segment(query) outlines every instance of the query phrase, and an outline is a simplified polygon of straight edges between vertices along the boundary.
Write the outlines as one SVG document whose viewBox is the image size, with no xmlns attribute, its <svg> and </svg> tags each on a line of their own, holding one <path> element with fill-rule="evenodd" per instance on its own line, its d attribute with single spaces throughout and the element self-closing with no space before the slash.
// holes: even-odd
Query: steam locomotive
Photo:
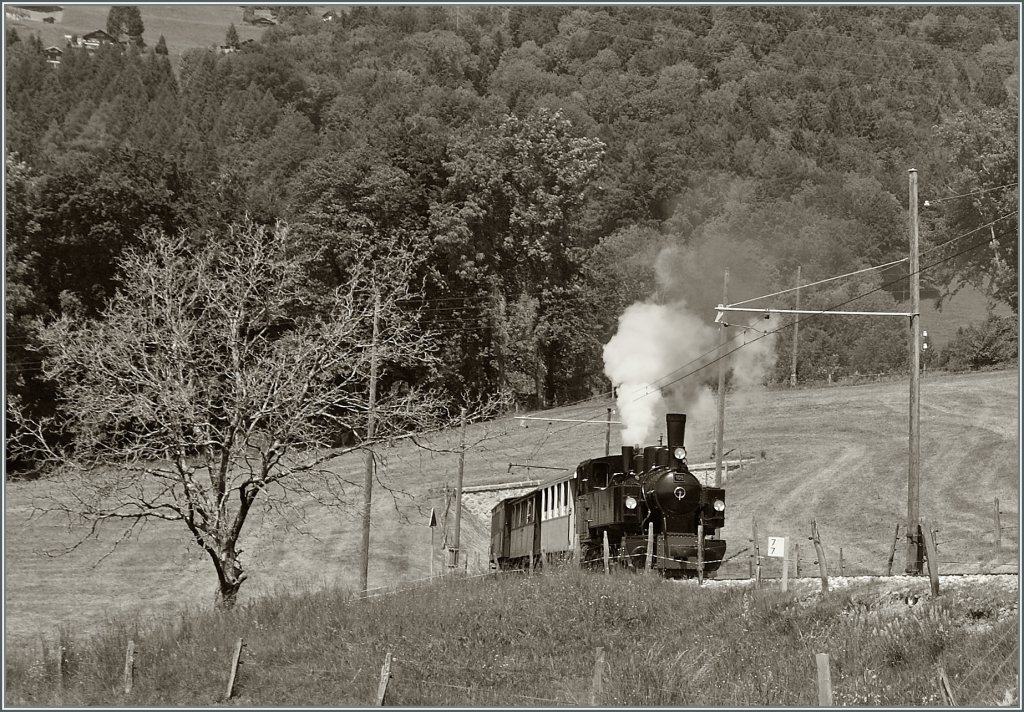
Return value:
<svg viewBox="0 0 1024 712">
<path fill-rule="evenodd" d="M 522 495 L 504 499 L 492 509 L 490 558 L 492 567 L 500 569 L 526 568 L 549 562 L 574 559 L 584 566 L 603 566 L 605 535 L 613 561 L 624 566 L 642 567 L 646 565 L 649 527 L 653 523 L 652 567 L 671 578 L 696 576 L 700 557 L 705 575 L 713 576 L 725 558 L 726 542 L 716 536 L 725 523 L 725 490 L 702 485 L 688 468 L 684 443 L 686 415 L 667 414 L 667 445 L 622 448 L 621 454 L 584 460 L 572 474 L 553 479 Z M 698 536 L 703 544 L 699 553 Z"/>
</svg>

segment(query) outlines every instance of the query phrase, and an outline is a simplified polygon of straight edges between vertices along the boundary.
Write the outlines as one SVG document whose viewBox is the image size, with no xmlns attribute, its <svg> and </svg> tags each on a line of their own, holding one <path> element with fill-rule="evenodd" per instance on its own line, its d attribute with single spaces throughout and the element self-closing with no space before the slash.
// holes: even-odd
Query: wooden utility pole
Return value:
<svg viewBox="0 0 1024 712">
<path fill-rule="evenodd" d="M 375 290 L 374 297 L 374 307 L 372 331 L 370 376 L 366 435 L 365 442 L 369 444 L 365 454 L 365 470 L 363 494 L 362 537 L 360 554 L 359 591 L 365 596 L 368 586 L 368 573 L 372 492 L 374 472 L 374 455 L 372 444 L 375 432 L 375 412 L 378 366 L 377 342 L 379 336 L 380 294 Z"/>
<path fill-rule="evenodd" d="M 610 452 L 611 426 L 612 407 L 607 408 L 607 420 L 606 433 L 605 452 L 605 456 L 609 456 Z"/>
<path fill-rule="evenodd" d="M 918 233 L 918 178 L 916 168 L 909 170 L 909 196 L 910 250 L 909 259 L 911 312 L 910 321 L 910 395 L 909 430 L 909 453 L 907 531 L 908 546 L 905 571 L 909 574 L 921 574 L 923 566 L 923 549 L 920 526 L 920 356 L 921 349 L 920 318 L 920 289 Z"/>
<path fill-rule="evenodd" d="M 466 426 L 467 412 L 466 408 L 462 408 L 460 414 L 460 442 L 456 490 L 456 506 L 453 539 L 454 554 L 452 564 L 453 572 L 457 571 L 459 563 L 460 551 L 460 533 L 465 454 L 466 446 Z"/>
<path fill-rule="evenodd" d="M 797 381 L 798 332 L 799 316 L 794 317 L 793 328 L 793 333 L 792 354 L 790 383 L 791 387 L 796 387 Z M 798 264 L 796 282 L 797 286 L 795 300 L 795 310 L 799 311 L 800 307 L 800 291 L 799 289 L 801 281 L 801 266 Z"/>
<path fill-rule="evenodd" d="M 493 325 L 494 331 L 498 336 L 497 357 L 498 379 L 499 387 L 504 389 L 507 381 L 506 370 L 506 357 L 508 350 L 508 340 L 505 297 L 501 292 L 497 277 L 492 283 L 492 289 L 491 293 L 493 312 L 495 319 Z"/>
<path fill-rule="evenodd" d="M 725 403 L 725 350 L 726 338 L 724 319 L 719 325 L 718 384 L 718 415 L 716 441 L 715 487 L 722 487 L 722 467 L 724 440 Z M 727 304 L 728 283 L 729 271 L 725 270 L 723 280 L 723 293 L 722 304 Z"/>
</svg>

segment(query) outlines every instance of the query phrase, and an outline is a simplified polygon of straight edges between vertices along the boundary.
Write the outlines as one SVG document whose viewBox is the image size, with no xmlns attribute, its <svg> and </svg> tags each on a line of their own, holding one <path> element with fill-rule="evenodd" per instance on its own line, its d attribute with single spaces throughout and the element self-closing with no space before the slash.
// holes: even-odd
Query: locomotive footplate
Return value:
<svg viewBox="0 0 1024 712">
<path fill-rule="evenodd" d="M 698 567 L 697 535 L 676 533 L 667 535 L 667 552 L 665 535 L 656 535 L 653 565 L 656 569 L 687 571 L 696 571 Z M 704 568 L 706 572 L 717 570 L 720 567 L 726 551 L 726 542 L 722 540 L 704 538 Z M 633 564 L 638 567 L 644 566 L 647 546 L 646 537 L 628 536 L 623 539 L 624 551 L 629 553 L 633 559 Z"/>
</svg>

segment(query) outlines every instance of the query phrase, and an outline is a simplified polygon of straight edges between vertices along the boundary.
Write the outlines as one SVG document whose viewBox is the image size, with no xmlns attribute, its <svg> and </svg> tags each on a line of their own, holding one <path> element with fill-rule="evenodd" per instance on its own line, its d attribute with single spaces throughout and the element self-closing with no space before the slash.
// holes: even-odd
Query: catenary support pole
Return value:
<svg viewBox="0 0 1024 712">
<path fill-rule="evenodd" d="M 790 382 L 791 387 L 795 387 L 797 382 L 798 335 L 799 323 L 799 315 L 794 317 L 793 328 L 793 335 Z M 799 288 L 801 280 L 801 266 L 797 265 L 797 279 L 796 277 L 797 288 L 795 292 L 795 310 L 799 311 L 800 307 L 800 292 Z"/>
<path fill-rule="evenodd" d="M 371 358 L 366 437 L 365 442 L 369 443 L 365 455 L 365 469 L 363 493 L 362 532 L 360 555 L 359 590 L 364 597 L 368 587 L 368 575 L 372 495 L 374 472 L 374 453 L 372 449 L 372 443 L 375 433 L 375 413 L 378 365 L 377 343 L 379 336 L 380 302 L 379 292 L 375 291 L 372 333 L 370 352 Z"/>
<path fill-rule="evenodd" d="M 605 456 L 607 457 L 610 453 L 611 428 L 611 424 L 612 408 L 608 407 L 607 410 L 607 419 L 605 445 Z"/>
<path fill-rule="evenodd" d="M 923 545 L 920 527 L 920 380 L 920 285 L 918 243 L 918 176 L 915 168 L 909 170 L 910 272 L 910 397 L 909 420 L 909 447 L 907 533 L 908 545 L 905 571 L 910 574 L 921 574 L 923 566 Z"/>
<path fill-rule="evenodd" d="M 722 487 L 722 467 L 724 440 L 725 402 L 726 391 L 725 380 L 726 361 L 724 357 L 725 353 L 726 335 L 724 322 L 719 324 L 718 381 L 718 411 L 716 443 L 715 487 Z M 727 304 L 728 283 L 729 273 L 726 269 L 723 278 L 723 291 L 722 304 Z"/>
<path fill-rule="evenodd" d="M 462 408 L 460 414 L 460 442 L 456 489 L 456 504 L 453 539 L 454 559 L 452 572 L 456 572 L 459 566 L 460 548 L 460 537 L 464 468 L 466 444 L 466 428 L 467 412 L 466 408 Z"/>
</svg>

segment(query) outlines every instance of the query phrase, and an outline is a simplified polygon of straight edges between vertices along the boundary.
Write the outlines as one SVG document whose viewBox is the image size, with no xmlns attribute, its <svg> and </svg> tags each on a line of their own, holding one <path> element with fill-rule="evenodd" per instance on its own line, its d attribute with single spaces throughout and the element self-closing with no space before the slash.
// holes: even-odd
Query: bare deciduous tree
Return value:
<svg viewBox="0 0 1024 712">
<path fill-rule="evenodd" d="M 373 264 L 351 272 L 360 276 L 325 296 L 306 285 L 301 261 L 290 253 L 286 227 L 265 228 L 248 222 L 233 228 L 225 240 L 197 248 L 185 235 L 148 234 L 148 250 L 131 251 L 120 261 L 121 287 L 99 318 L 82 321 L 64 317 L 39 329 L 49 355 L 43 371 L 59 388 L 61 396 L 56 423 L 27 422 L 13 403 L 11 412 L 25 437 L 9 446 L 28 449 L 63 487 L 51 507 L 91 522 L 90 534 L 103 522 L 118 521 L 129 530 L 149 517 L 182 523 L 212 560 L 218 579 L 215 598 L 221 607 L 231 607 L 246 576 L 239 560 L 239 540 L 253 504 L 288 501 L 290 493 L 330 493 L 345 502 L 347 485 L 328 465 L 345 438 L 351 447 L 372 447 L 361 439 L 367 417 L 367 381 L 372 348 L 382 364 L 419 363 L 433 359 L 434 342 L 417 327 L 416 313 L 401 307 L 408 298 L 410 260 L 397 257 L 384 270 Z M 433 396 L 408 385 L 381 395 L 374 408 L 380 437 L 421 428 L 443 409 Z M 380 295 L 380 334 L 370 344 L 375 292 Z M 66 436 L 59 445 L 41 435 L 53 424 Z"/>
</svg>

